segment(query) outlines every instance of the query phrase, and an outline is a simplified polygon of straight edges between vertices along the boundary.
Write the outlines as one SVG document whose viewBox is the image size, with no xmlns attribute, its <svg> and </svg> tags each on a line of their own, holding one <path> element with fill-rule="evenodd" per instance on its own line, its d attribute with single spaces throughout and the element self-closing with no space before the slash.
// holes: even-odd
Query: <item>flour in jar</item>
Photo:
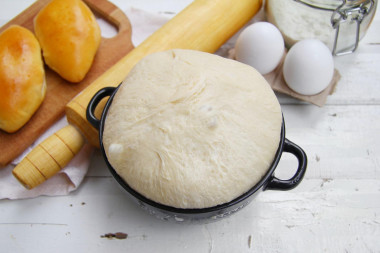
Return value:
<svg viewBox="0 0 380 253">
<path fill-rule="evenodd" d="M 273 0 L 267 0 L 266 5 L 266 13 L 268 21 L 275 25 L 281 32 L 284 38 L 286 46 L 290 47 L 298 41 L 310 38 L 316 38 L 320 40 L 324 43 L 331 49 L 333 45 L 335 35 L 335 31 L 332 26 L 330 20 L 332 12 L 329 11 L 317 10 L 295 1 Z"/>
<path fill-rule="evenodd" d="M 306 39 L 318 39 L 328 46 L 331 51 L 333 51 L 336 34 L 338 29 L 334 29 L 331 20 L 332 16 L 336 23 L 341 18 L 338 12 L 333 15 L 334 10 L 340 9 L 340 12 L 348 14 L 342 21 L 339 25 L 339 33 L 337 37 L 337 43 L 335 52 L 349 52 L 354 49 L 357 41 L 358 23 L 357 24 L 358 14 L 361 20 L 360 25 L 360 29 L 359 40 L 363 38 L 373 18 L 377 5 L 377 1 L 350 1 L 341 7 L 343 1 L 335 0 L 315 0 L 311 1 L 277 0 L 266 0 L 266 12 L 267 20 L 276 26 L 283 35 L 286 46 L 289 48 L 298 41 Z M 310 3 L 313 7 L 306 5 Z"/>
</svg>

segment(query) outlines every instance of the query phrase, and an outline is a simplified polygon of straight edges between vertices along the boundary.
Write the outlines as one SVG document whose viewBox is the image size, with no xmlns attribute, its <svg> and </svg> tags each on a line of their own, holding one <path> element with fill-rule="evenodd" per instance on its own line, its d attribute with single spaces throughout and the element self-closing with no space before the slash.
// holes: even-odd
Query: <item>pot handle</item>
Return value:
<svg viewBox="0 0 380 253">
<path fill-rule="evenodd" d="M 100 101 L 104 98 L 112 95 L 117 88 L 118 87 L 105 87 L 97 92 L 92 98 L 89 103 L 87 107 L 86 113 L 86 117 L 87 119 L 93 127 L 94 126 L 98 131 L 100 127 L 100 119 L 96 118 L 96 116 L 94 114 L 96 108 Z"/>
<path fill-rule="evenodd" d="M 271 180 L 270 180 L 265 189 L 265 190 L 269 189 L 270 190 L 290 190 L 296 187 L 301 181 L 306 171 L 307 163 L 307 157 L 305 151 L 297 145 L 287 139 L 285 139 L 283 151 L 284 152 L 292 153 L 297 158 L 298 162 L 298 167 L 296 172 L 293 177 L 287 180 L 283 180 L 279 179 L 274 176 L 272 176 Z"/>
</svg>

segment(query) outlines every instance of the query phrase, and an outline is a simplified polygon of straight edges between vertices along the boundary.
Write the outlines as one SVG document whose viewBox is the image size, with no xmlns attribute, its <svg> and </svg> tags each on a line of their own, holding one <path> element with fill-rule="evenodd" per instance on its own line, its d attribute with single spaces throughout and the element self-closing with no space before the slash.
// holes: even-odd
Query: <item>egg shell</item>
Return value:
<svg viewBox="0 0 380 253">
<path fill-rule="evenodd" d="M 235 54 L 236 60 L 249 65 L 253 67 L 264 75 L 274 70 L 280 62 L 284 53 L 284 40 L 279 30 L 273 25 L 267 22 L 257 22 L 247 27 L 242 31 L 237 40 L 235 46 Z"/>
<path fill-rule="evenodd" d="M 290 49 L 285 59 L 283 67 L 283 74 L 286 84 L 294 91 L 303 95 L 314 95 L 319 93 L 325 89 L 330 83 L 333 77 L 334 71 L 334 62 L 332 54 L 326 45 L 320 41 L 315 39 L 306 39 L 298 42 L 292 47 Z"/>
</svg>

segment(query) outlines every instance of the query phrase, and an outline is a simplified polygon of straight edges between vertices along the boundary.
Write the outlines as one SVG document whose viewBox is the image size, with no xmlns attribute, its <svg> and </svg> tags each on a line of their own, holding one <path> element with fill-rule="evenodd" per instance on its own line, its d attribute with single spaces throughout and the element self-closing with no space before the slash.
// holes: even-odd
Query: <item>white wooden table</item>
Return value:
<svg viewBox="0 0 380 253">
<path fill-rule="evenodd" d="M 107 170 L 99 151 L 94 153 L 88 174 L 79 189 L 67 196 L 57 197 L 41 197 L 23 200 L 0 200 L 0 252 L 213 252 L 380 252 L 380 18 L 378 13 L 368 33 L 355 54 L 335 58 L 336 67 L 342 76 L 333 95 L 329 96 L 326 106 L 320 108 L 278 94 L 286 122 L 287 137 L 305 149 L 309 159 L 307 174 L 302 183 L 295 189 L 287 192 L 271 191 L 262 192 L 250 205 L 232 216 L 214 223 L 199 225 L 182 225 L 164 222 L 149 215 L 128 199 Z M 113 0 L 122 10 L 130 6 L 158 13 L 173 14 L 184 8 L 191 0 L 140 1 L 136 0 Z M 1 1 L 0 20 L 2 25 L 31 4 L 31 0 Z M 285 154 L 282 159 L 276 175 L 285 179 L 291 175 L 296 165 L 295 157 Z M 125 232 L 129 236 L 124 240 L 101 238 L 105 233 Z"/>
</svg>

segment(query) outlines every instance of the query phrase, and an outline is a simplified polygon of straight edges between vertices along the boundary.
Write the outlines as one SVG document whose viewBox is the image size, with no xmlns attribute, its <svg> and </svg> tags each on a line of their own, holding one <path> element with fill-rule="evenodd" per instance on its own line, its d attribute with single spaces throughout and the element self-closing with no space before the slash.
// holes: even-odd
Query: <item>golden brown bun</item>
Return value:
<svg viewBox="0 0 380 253">
<path fill-rule="evenodd" d="M 21 128 L 31 117 L 43 101 L 46 92 L 45 75 L 40 46 L 34 35 L 28 30 L 20 26 L 13 25 L 0 34 L 0 129 L 10 133 L 14 132 Z"/>
<path fill-rule="evenodd" d="M 100 43 L 101 38 L 100 29 L 92 12 L 81 0 L 53 0 L 39 12 L 34 21 L 35 34 L 39 41 L 43 52 L 43 56 L 46 64 L 63 78 L 71 82 L 79 82 L 85 77 L 91 66 Z"/>
</svg>

